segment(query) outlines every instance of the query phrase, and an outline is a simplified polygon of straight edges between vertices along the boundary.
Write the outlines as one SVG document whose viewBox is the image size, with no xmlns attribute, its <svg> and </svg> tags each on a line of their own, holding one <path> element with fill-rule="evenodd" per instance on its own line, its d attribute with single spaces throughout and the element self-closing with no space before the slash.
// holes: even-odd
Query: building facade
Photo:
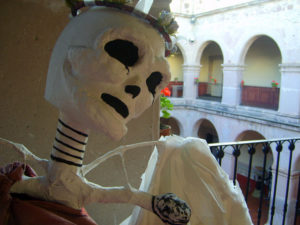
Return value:
<svg viewBox="0 0 300 225">
<path fill-rule="evenodd" d="M 281 138 L 290 137 L 299 137 L 300 125 L 300 57 L 300 2 L 295 0 L 236 1 L 232 4 L 223 5 L 213 8 L 209 7 L 207 1 L 192 1 L 197 5 L 192 5 L 191 1 L 173 1 L 173 11 L 179 24 L 179 31 L 176 36 L 178 51 L 169 59 L 172 75 L 172 80 L 169 86 L 172 92 L 171 100 L 174 105 L 172 116 L 167 122 L 174 128 L 173 133 L 183 136 L 192 136 L 204 138 L 210 143 Z M 298 185 L 300 165 L 300 145 L 296 145 L 295 154 L 293 158 L 288 215 L 294 215 Z M 238 173 L 245 176 L 248 163 L 247 149 L 243 149 L 238 166 Z M 283 154 L 280 164 L 280 179 L 284 179 L 287 175 L 288 163 L 288 152 Z M 232 158 L 231 150 L 227 150 L 222 165 L 227 172 L 232 176 Z M 277 151 L 273 147 L 267 159 L 267 168 L 274 172 Z M 279 200 L 275 218 L 280 217 L 284 202 L 284 194 L 276 196 Z M 259 170 L 263 154 L 258 152 L 253 167 Z M 286 189 L 286 185 L 282 181 L 280 190 Z M 254 171 L 252 179 L 256 179 Z M 290 220 L 285 224 L 293 224 Z"/>
</svg>

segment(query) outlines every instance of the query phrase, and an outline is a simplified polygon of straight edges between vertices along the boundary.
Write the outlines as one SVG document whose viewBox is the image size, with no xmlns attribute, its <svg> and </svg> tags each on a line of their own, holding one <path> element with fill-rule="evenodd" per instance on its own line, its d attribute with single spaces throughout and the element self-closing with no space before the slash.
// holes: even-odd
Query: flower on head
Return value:
<svg viewBox="0 0 300 225">
<path fill-rule="evenodd" d="M 168 25 L 172 22 L 173 18 L 172 14 L 169 12 L 165 10 L 164 10 L 160 12 L 158 19 L 158 23 L 162 26 L 166 26 Z"/>
<path fill-rule="evenodd" d="M 165 32 L 166 32 L 170 35 L 174 34 L 178 29 L 179 27 L 172 14 L 169 12 L 165 10 L 161 11 L 157 20 L 158 24 L 164 28 Z"/>
<path fill-rule="evenodd" d="M 172 34 L 173 34 L 177 31 L 179 27 L 178 23 L 174 20 L 168 25 L 170 26 L 167 26 L 166 31 L 167 29 L 167 33 Z"/>
</svg>

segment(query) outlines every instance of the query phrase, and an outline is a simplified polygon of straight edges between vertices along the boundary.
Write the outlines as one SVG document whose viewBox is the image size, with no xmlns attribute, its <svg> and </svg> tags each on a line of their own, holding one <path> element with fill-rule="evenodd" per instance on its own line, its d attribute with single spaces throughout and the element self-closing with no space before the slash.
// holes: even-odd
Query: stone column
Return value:
<svg viewBox="0 0 300 225">
<path fill-rule="evenodd" d="M 285 114 L 296 116 L 300 115 L 300 63 L 293 63 L 289 64 L 280 64 L 281 72 L 280 94 L 279 107 L 279 112 Z"/>
<path fill-rule="evenodd" d="M 226 64 L 222 64 L 223 70 L 223 84 L 222 99 L 222 103 L 228 105 L 235 106 L 240 104 L 241 100 L 241 83 L 245 66 L 244 65 Z"/>
<path fill-rule="evenodd" d="M 183 97 L 186 99 L 196 99 L 197 95 L 197 86 L 198 85 L 194 84 L 194 78 L 199 76 L 200 72 L 200 67 L 201 69 L 200 63 L 199 65 L 193 64 L 186 64 L 182 66 L 183 74 L 183 79 L 184 83 L 183 88 Z"/>
<path fill-rule="evenodd" d="M 231 148 L 226 148 L 224 151 L 224 157 L 223 157 L 221 166 L 223 170 L 227 173 L 230 179 L 232 180 L 234 176 L 234 169 L 235 159 L 232 153 L 233 149 Z"/>
</svg>

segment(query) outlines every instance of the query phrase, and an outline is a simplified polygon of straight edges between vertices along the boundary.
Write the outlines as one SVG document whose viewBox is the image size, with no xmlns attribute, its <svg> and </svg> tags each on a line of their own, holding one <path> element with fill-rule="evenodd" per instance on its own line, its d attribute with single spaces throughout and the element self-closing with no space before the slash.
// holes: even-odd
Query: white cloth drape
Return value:
<svg viewBox="0 0 300 225">
<path fill-rule="evenodd" d="M 219 165 L 211 153 L 207 144 L 204 140 L 197 138 L 183 138 L 176 136 L 170 136 L 165 139 L 165 145 L 154 149 L 145 172 L 139 189 L 155 195 L 171 192 L 176 194 L 180 198 L 186 201 L 192 209 L 192 216 L 190 222 L 191 225 L 248 225 L 252 224 L 248 209 L 241 191 L 239 187 L 233 185 L 232 181 L 229 180 L 228 176 Z M 131 216 L 121 223 L 121 225 L 164 225 L 157 216 L 136 206 Z"/>
</svg>

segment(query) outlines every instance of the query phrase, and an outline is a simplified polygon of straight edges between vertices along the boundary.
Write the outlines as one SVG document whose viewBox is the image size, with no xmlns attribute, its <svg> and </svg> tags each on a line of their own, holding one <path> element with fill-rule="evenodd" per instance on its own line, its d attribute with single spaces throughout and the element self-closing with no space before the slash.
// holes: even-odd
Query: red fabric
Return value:
<svg viewBox="0 0 300 225">
<path fill-rule="evenodd" d="M 27 196 L 26 198 L 20 195 L 12 196 L 9 192 L 10 188 L 15 182 L 20 180 L 24 170 L 24 174 L 32 177 L 37 175 L 30 167 L 20 163 L 12 163 L 0 169 L 0 225 L 42 225 L 75 225 L 98 225 L 90 218 L 85 209 L 77 210 L 57 203 L 34 199 Z"/>
</svg>

